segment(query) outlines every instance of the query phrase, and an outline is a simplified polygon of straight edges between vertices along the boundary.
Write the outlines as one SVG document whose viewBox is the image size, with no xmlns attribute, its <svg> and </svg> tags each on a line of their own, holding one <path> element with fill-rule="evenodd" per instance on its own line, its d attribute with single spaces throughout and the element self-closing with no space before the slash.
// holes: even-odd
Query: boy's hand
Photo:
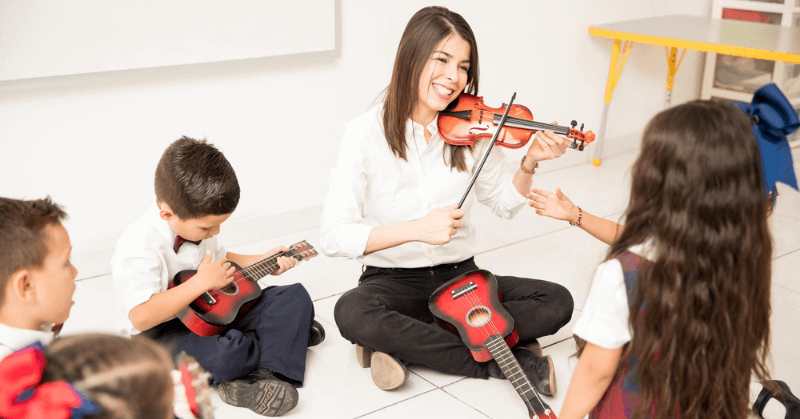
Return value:
<svg viewBox="0 0 800 419">
<path fill-rule="evenodd" d="M 208 251 L 204 257 L 199 267 L 196 276 L 199 276 L 206 283 L 206 290 L 219 289 L 224 287 L 233 281 L 233 274 L 235 273 L 235 269 L 227 260 L 227 258 L 221 258 L 211 263 L 212 256 L 211 251 Z"/>
<path fill-rule="evenodd" d="M 292 268 L 296 266 L 298 262 L 295 258 L 282 256 L 277 258 L 279 269 L 271 273 L 271 275 L 279 275 Z M 264 254 L 264 258 L 274 255 L 280 252 L 288 252 L 291 250 L 284 246 L 280 246 L 269 250 Z"/>
</svg>

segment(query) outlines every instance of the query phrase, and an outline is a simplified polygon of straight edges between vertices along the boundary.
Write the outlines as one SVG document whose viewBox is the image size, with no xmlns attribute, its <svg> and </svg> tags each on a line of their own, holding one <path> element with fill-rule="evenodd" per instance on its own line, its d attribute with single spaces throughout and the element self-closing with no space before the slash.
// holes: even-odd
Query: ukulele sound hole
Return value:
<svg viewBox="0 0 800 419">
<path fill-rule="evenodd" d="M 220 291 L 226 294 L 230 295 L 234 295 L 238 293 L 238 287 L 235 282 L 233 282 L 220 289 Z"/>
<path fill-rule="evenodd" d="M 466 320 L 469 325 L 473 327 L 480 327 L 488 323 L 491 317 L 491 311 L 487 307 L 483 306 L 476 306 L 469 311 L 466 316 Z"/>
</svg>

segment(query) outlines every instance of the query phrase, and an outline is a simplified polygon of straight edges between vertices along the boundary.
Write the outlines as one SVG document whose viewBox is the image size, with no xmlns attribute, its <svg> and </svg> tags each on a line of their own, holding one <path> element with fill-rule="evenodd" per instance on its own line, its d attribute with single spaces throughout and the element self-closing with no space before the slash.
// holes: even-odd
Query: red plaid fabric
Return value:
<svg viewBox="0 0 800 419">
<path fill-rule="evenodd" d="M 182 237 L 178 235 L 179 236 L 176 236 L 173 248 L 174 252 L 177 254 L 181 245 L 186 242 L 191 243 L 197 245 L 201 242 L 201 240 L 195 241 L 187 240 Z"/>
</svg>

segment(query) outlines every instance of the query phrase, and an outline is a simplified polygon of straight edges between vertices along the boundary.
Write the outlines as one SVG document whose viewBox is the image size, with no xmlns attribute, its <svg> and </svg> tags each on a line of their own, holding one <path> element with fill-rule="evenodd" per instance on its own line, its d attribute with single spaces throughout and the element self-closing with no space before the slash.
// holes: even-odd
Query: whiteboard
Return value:
<svg viewBox="0 0 800 419">
<path fill-rule="evenodd" d="M 336 10 L 338 6 L 334 0 L 17 0 L 0 0 L 0 81 L 172 66 L 331 51 L 336 48 Z"/>
</svg>

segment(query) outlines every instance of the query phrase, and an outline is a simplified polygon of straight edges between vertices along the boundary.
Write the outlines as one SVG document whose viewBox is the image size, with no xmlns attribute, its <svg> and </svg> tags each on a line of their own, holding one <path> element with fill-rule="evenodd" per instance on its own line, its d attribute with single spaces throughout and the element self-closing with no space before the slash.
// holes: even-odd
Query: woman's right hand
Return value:
<svg viewBox="0 0 800 419">
<path fill-rule="evenodd" d="M 462 219 L 465 213 L 463 209 L 458 208 L 457 203 L 449 206 L 435 209 L 417 221 L 418 225 L 418 240 L 433 245 L 443 245 L 449 243 L 452 237 L 457 233 L 457 229 L 463 226 Z"/>
<path fill-rule="evenodd" d="M 555 193 L 532 188 L 527 196 L 530 200 L 527 204 L 534 208 L 537 214 L 573 223 L 577 221 L 579 213 L 578 209 L 569 198 L 564 195 L 558 187 Z"/>
</svg>

